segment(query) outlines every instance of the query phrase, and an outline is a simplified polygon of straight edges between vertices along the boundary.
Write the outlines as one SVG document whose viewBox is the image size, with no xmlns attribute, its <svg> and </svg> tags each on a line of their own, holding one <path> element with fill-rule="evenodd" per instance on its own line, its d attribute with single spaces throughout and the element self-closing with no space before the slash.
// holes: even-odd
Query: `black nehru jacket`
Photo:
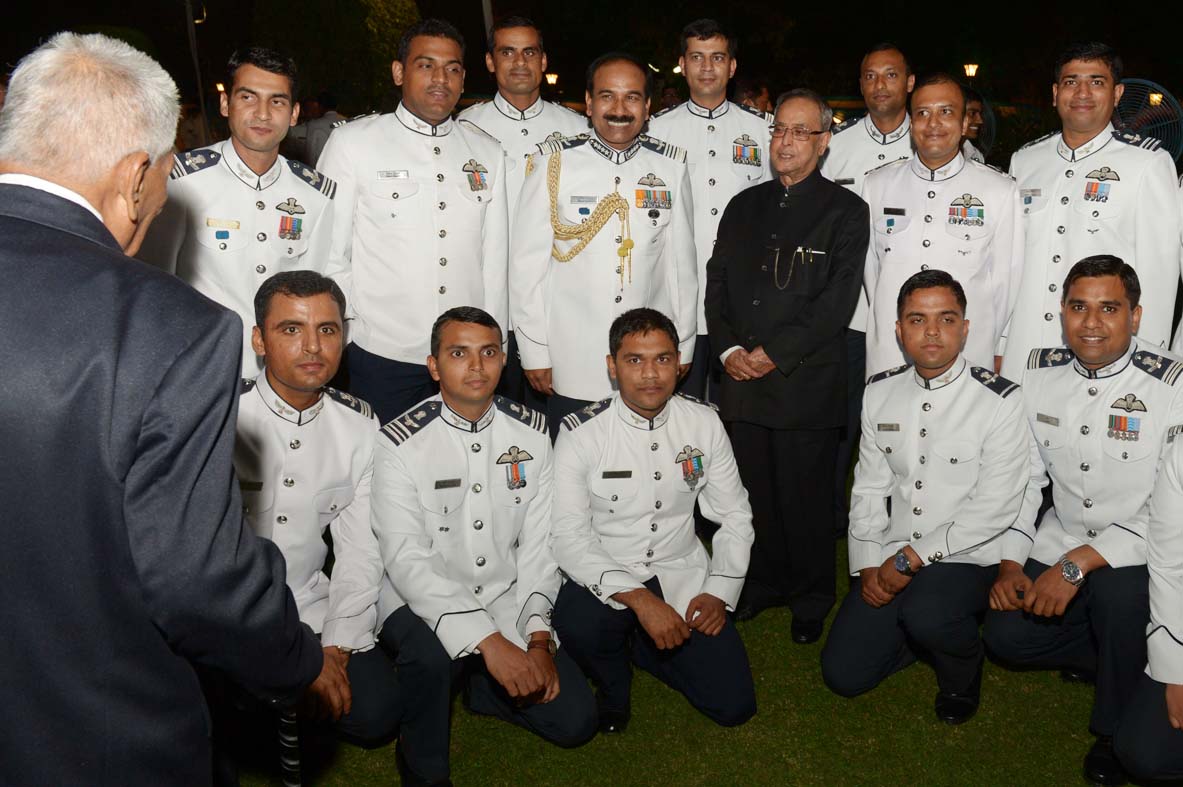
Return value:
<svg viewBox="0 0 1183 787">
<path fill-rule="evenodd" d="M 818 429 L 842 427 L 846 418 L 846 386 L 845 331 L 860 293 L 869 235 L 869 208 L 858 196 L 824 178 L 816 170 L 804 180 L 786 189 L 777 179 L 742 191 L 730 201 L 720 222 L 715 249 L 707 267 L 705 309 L 711 345 L 717 353 L 737 345 L 749 351 L 762 345 L 777 368 L 758 380 L 738 382 L 723 374 L 720 407 L 724 421 L 741 421 L 773 429 Z"/>
</svg>

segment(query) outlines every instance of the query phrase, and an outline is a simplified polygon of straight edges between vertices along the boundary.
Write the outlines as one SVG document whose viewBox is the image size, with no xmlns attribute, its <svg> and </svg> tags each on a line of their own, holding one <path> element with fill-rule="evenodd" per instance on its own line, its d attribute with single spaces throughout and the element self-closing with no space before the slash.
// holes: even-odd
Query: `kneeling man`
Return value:
<svg viewBox="0 0 1183 787">
<path fill-rule="evenodd" d="M 998 561 L 995 539 L 1016 521 L 1029 475 L 1028 436 L 1018 386 L 985 368 L 969 366 L 961 354 L 970 329 L 963 287 L 945 271 L 927 270 L 907 279 L 898 294 L 896 335 L 912 364 L 871 376 L 864 397 L 860 451 L 852 493 L 848 546 L 850 570 L 861 578 L 842 604 L 822 653 L 823 676 L 828 686 L 841 696 L 855 696 L 876 687 L 884 678 L 924 656 L 935 668 L 939 688 L 935 705 L 937 718 L 952 725 L 966 721 L 977 711 L 984 654 L 976 618 L 984 611 Z"/>
<path fill-rule="evenodd" d="M 622 313 L 610 326 L 607 366 L 619 392 L 566 417 L 556 448 L 555 555 L 567 578 L 556 605 L 555 627 L 574 656 L 597 687 L 601 731 L 622 732 L 630 717 L 631 660 L 686 696 L 690 703 L 720 725 L 741 725 L 756 712 L 754 689 L 746 651 L 730 617 L 742 589 L 754 536 L 747 494 L 740 481 L 730 442 L 713 407 L 674 392 L 678 379 L 679 338 L 671 320 L 654 309 L 640 308 Z M 720 524 L 710 556 L 695 534 L 694 509 L 697 500 L 705 517 Z"/>
</svg>

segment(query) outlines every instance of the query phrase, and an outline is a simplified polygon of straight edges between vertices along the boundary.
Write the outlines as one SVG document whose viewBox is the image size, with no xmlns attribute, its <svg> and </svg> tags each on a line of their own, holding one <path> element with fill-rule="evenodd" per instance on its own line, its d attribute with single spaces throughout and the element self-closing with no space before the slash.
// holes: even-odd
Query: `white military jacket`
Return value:
<svg viewBox="0 0 1183 787">
<path fill-rule="evenodd" d="M 962 141 L 962 155 L 968 160 L 975 161 L 982 164 L 986 163 L 984 154 L 968 138 Z"/>
<path fill-rule="evenodd" d="M 504 155 L 497 141 L 467 121 L 447 120 L 435 127 L 413 115 L 401 103 L 394 113 L 358 118 L 334 129 L 318 163 L 338 183 L 332 253 L 352 262 L 351 288 L 346 292 L 354 317 L 350 339 L 367 351 L 389 359 L 420 365 L 428 355 L 430 327 L 441 313 L 457 305 L 482 307 L 504 326 L 506 315 L 506 261 L 508 238 Z"/>
<path fill-rule="evenodd" d="M 1011 312 L 1023 266 L 1023 239 L 1016 186 L 1009 177 L 985 165 L 967 161 L 959 154 L 941 169 L 929 170 L 918 157 L 889 164 L 868 174 L 863 187 L 863 199 L 869 204 L 872 230 L 863 280 L 870 298 L 866 369 L 868 375 L 899 366 L 905 361 L 894 332 L 899 289 L 909 277 L 923 269 L 945 270 L 963 285 L 968 300 L 967 315 L 972 325 L 964 352 L 969 363 L 993 369 L 994 350 Z"/>
<path fill-rule="evenodd" d="M 497 631 L 523 649 L 533 631 L 549 631 L 553 607 L 561 581 L 550 546 L 553 469 L 550 442 L 544 415 L 498 396 L 478 421 L 471 422 L 448 407 L 437 394 L 383 426 L 375 457 L 375 488 L 372 521 L 387 572 L 399 594 L 435 633 L 453 659 L 472 654 L 483 639 Z"/>
<path fill-rule="evenodd" d="M 987 566 L 999 562 L 996 538 L 1013 524 L 1019 513 L 1029 476 L 1029 436 L 1018 386 L 983 367 L 971 367 L 960 357 L 948 371 L 934 379 L 924 380 L 910 365 L 872 376 L 864 393 L 860 450 L 852 492 L 849 533 L 849 565 L 852 576 L 864 568 L 877 567 L 902 548 L 911 545 L 924 565 L 941 561 Z M 883 501 L 891 496 L 890 518 Z"/>
<path fill-rule="evenodd" d="M 1007 335 L 1003 374 L 1019 377 L 1033 348 L 1054 347 L 1063 344 L 1060 310 L 1063 283 L 1072 265 L 1086 257 L 1099 254 L 1115 254 L 1136 269 L 1141 283 L 1143 315 L 1138 334 L 1144 347 L 1165 346 L 1169 340 L 1179 274 L 1180 218 L 1174 163 L 1157 140 L 1119 133 L 1109 126 L 1096 137 L 1075 149 L 1068 148 L 1059 132 L 1026 145 L 1012 156 L 1011 173 L 1018 183 L 1027 248 L 1018 297 Z"/>
<path fill-rule="evenodd" d="M 253 300 L 260 285 L 275 273 L 308 268 L 343 282 L 347 279 L 344 260 L 330 252 L 336 183 L 303 163 L 280 156 L 267 172 L 258 176 L 240 159 L 230 139 L 213 146 L 176 154 L 170 178 L 168 203 L 150 229 L 147 240 L 138 257 L 179 277 L 203 294 L 239 314 L 244 330 L 242 366 L 244 378 L 257 376 L 263 364 L 250 346 L 251 330 L 255 323 Z"/>
<path fill-rule="evenodd" d="M 609 325 L 623 312 L 638 307 L 652 307 L 671 317 L 679 334 L 681 363 L 692 362 L 700 297 L 693 234 L 693 205 L 684 151 L 642 134 L 627 150 L 619 151 L 603 143 L 594 132 L 539 145 L 541 154 L 529 160 L 514 227 L 510 269 L 512 317 L 524 369 L 552 369 L 553 388 L 563 397 L 598 401 L 613 390 L 606 367 Z M 568 262 L 560 262 L 555 255 L 570 255 L 585 239 L 556 239 L 549 184 L 552 161 L 560 161 L 554 201 L 558 222 L 578 232 L 593 220 L 599 204 L 614 195 L 627 218 L 623 226 L 618 213 L 610 213 L 599 232 Z"/>
<path fill-rule="evenodd" d="M 1169 684 L 1183 684 L 1183 527 L 1179 527 L 1183 519 L 1183 441 L 1172 440 L 1166 450 L 1151 499 L 1150 515 L 1147 536 L 1147 564 L 1149 576 L 1149 595 L 1150 619 L 1147 630 L 1148 674 L 1157 681 Z"/>
<path fill-rule="evenodd" d="M 684 615 L 692 599 L 702 593 L 712 594 L 733 610 L 745 580 L 754 538 L 748 495 L 741 482 L 729 439 L 713 406 L 676 394 L 652 421 L 627 407 L 617 394 L 566 417 L 556 447 L 556 482 L 553 545 L 562 572 L 615 609 L 624 609 L 611 595 L 641 587 L 649 578 L 658 577 L 666 603 Z M 694 531 L 694 506 L 697 499 L 705 517 L 720 524 L 709 555 Z"/>
<path fill-rule="evenodd" d="M 377 542 L 370 527 L 371 484 L 378 423 L 367 402 L 326 387 L 318 403 L 300 412 L 278 397 L 262 373 L 254 380 L 244 380 L 240 397 L 234 463 L 241 490 L 246 521 L 257 535 L 274 541 L 286 560 L 287 582 L 295 598 L 301 620 L 321 635 L 322 643 L 362 651 L 371 647 L 384 619 L 377 616 L 377 602 L 382 569 Z M 335 562 L 331 581 L 323 571 L 328 549 L 323 537 L 326 526 L 331 529 Z"/>
<path fill-rule="evenodd" d="M 831 141 L 820 167 L 823 176 L 861 196 L 864 177 L 869 172 L 893 161 L 910 158 L 912 154 L 910 134 L 910 116 L 905 113 L 903 121 L 896 129 L 885 134 L 878 129 L 869 114 L 859 118 L 853 118 L 833 128 Z M 866 331 L 869 309 L 867 295 L 865 291 L 860 294 L 849 328 L 859 331 Z"/>
<path fill-rule="evenodd" d="M 651 116 L 649 130 L 652 135 L 686 151 L 694 209 L 694 234 L 698 265 L 698 279 L 701 284 L 706 282 L 706 265 L 712 255 L 718 226 L 724 210 L 733 196 L 743 190 L 772 178 L 768 156 L 772 115 L 753 108 L 726 100 L 712 111 L 689 101 Z M 697 334 L 708 334 L 703 303 L 704 293 L 700 290 L 697 319 Z"/>
<path fill-rule="evenodd" d="M 1017 523 L 1001 538 L 1001 558 L 1022 564 L 1029 557 L 1050 566 L 1073 547 L 1089 544 L 1114 568 L 1146 564 L 1146 540 L 1151 496 L 1161 456 L 1183 426 L 1183 363 L 1173 355 L 1145 349 L 1136 338 L 1123 356 L 1112 365 L 1096 371 L 1084 369 L 1067 348 L 1032 350 L 1022 381 L 1026 414 L 1033 436 L 1031 446 L 1032 476 Z M 1052 480 L 1053 504 L 1036 528 L 1036 517 L 1048 478 Z"/>
</svg>

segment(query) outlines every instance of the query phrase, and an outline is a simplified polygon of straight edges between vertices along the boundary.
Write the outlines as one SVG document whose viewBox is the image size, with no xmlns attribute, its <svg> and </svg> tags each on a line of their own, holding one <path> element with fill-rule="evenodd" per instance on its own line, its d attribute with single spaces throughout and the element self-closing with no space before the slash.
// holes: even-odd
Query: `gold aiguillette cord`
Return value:
<svg viewBox="0 0 1183 787">
<path fill-rule="evenodd" d="M 621 224 L 621 242 L 616 252 L 621 259 L 620 274 L 622 288 L 625 283 L 625 269 L 627 265 L 627 281 L 631 284 L 632 252 L 635 244 L 631 238 L 629 218 L 629 203 L 617 190 L 601 199 L 590 216 L 577 224 L 564 224 L 560 219 L 558 197 L 561 167 L 560 152 L 554 152 L 548 161 L 547 181 L 550 203 L 550 219 L 555 241 L 577 241 L 568 252 L 563 253 L 552 243 L 552 255 L 556 261 L 566 263 L 574 259 L 603 228 L 614 213 L 619 217 Z"/>
</svg>

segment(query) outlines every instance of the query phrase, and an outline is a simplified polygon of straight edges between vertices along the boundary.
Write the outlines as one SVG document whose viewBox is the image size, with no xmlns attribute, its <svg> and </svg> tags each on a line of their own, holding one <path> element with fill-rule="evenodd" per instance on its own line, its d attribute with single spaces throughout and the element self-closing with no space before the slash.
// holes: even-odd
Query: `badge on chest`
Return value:
<svg viewBox="0 0 1183 787">
<path fill-rule="evenodd" d="M 672 195 L 669 189 L 664 188 L 667 184 L 653 173 L 649 173 L 638 180 L 638 185 L 646 188 L 635 189 L 635 199 L 636 207 L 642 209 L 672 209 Z"/>
<path fill-rule="evenodd" d="M 675 461 L 681 465 L 683 478 L 689 489 L 693 491 L 704 474 L 703 465 L 704 453 L 690 445 L 685 445 L 682 451 L 675 457 Z"/>
<path fill-rule="evenodd" d="M 512 491 L 527 486 L 526 473 L 522 463 L 533 459 L 532 455 L 525 450 L 515 445 L 512 446 L 497 459 L 497 464 L 506 466 L 507 487 Z"/>
<path fill-rule="evenodd" d="M 948 224 L 958 226 L 984 226 L 985 215 L 984 204 L 980 199 L 969 193 L 965 193 L 950 203 L 948 214 Z"/>
</svg>

